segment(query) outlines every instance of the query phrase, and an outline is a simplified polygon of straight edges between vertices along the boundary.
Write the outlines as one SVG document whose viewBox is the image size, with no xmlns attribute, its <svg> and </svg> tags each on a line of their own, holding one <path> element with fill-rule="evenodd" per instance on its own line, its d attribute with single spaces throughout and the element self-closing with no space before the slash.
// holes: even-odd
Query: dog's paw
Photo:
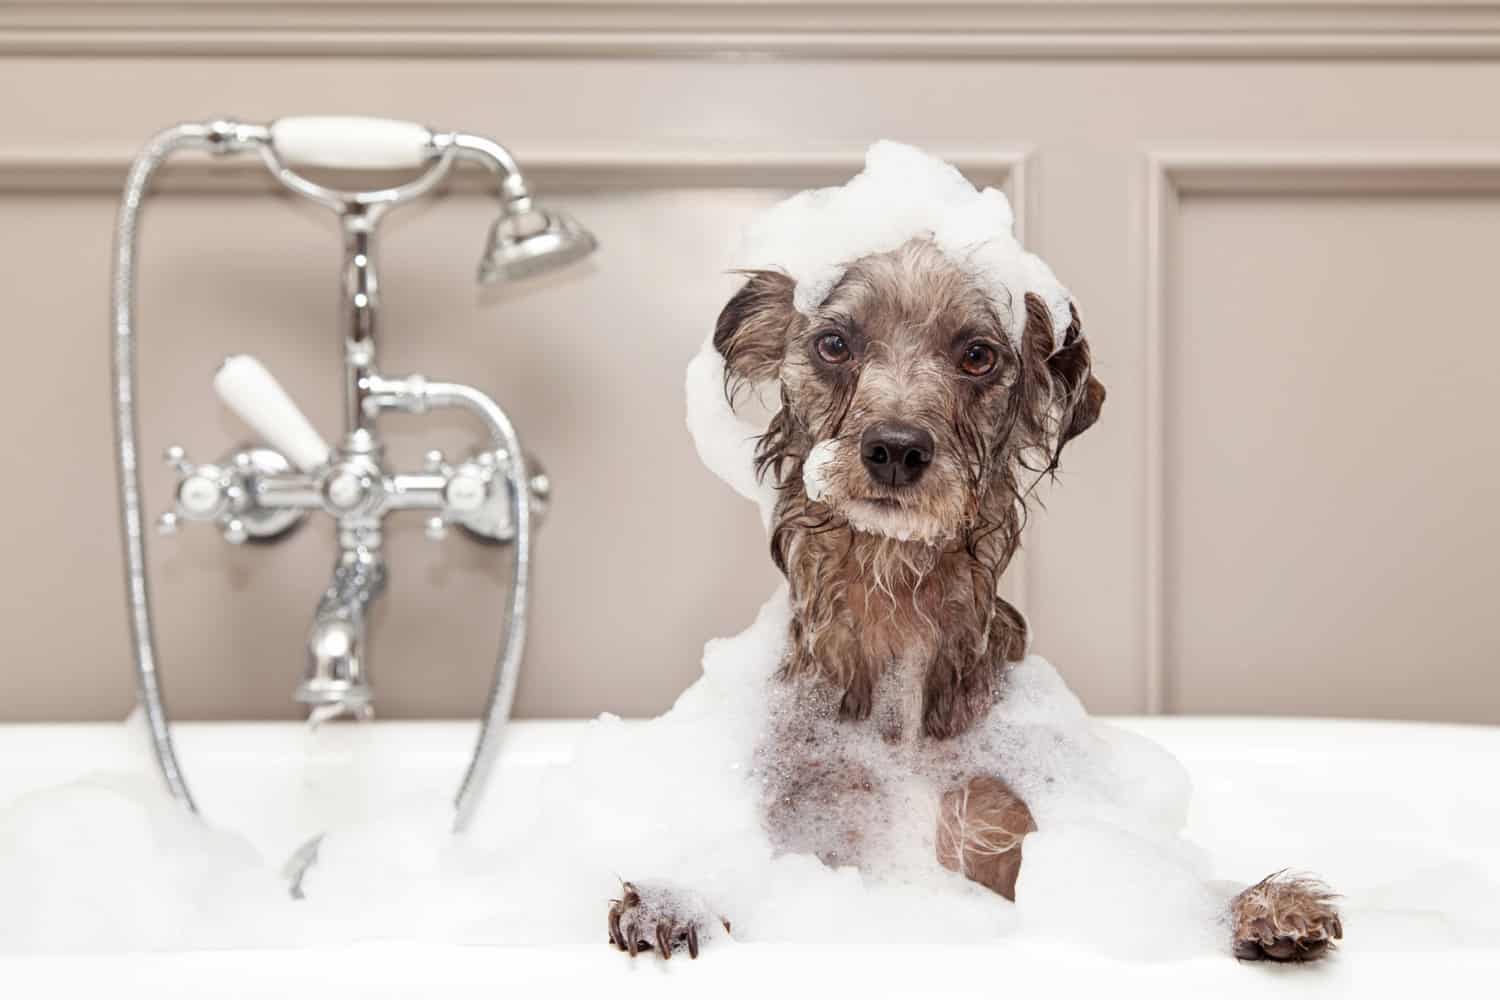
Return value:
<svg viewBox="0 0 1500 1000">
<path fill-rule="evenodd" d="M 1335 894 L 1323 883 L 1313 878 L 1276 873 L 1242 892 L 1231 903 L 1232 941 L 1234 957 L 1248 961 L 1304 962 L 1323 958 L 1343 935 L 1341 920 L 1334 904 Z"/>
<path fill-rule="evenodd" d="M 698 958 L 701 945 L 717 935 L 721 926 L 725 933 L 730 929 L 729 921 L 715 914 L 703 899 L 696 894 L 664 882 L 623 882 L 621 898 L 609 901 L 608 924 L 610 943 L 633 957 L 642 952 L 655 952 L 665 959 L 670 959 L 674 951 L 685 949 L 692 958 Z"/>
</svg>

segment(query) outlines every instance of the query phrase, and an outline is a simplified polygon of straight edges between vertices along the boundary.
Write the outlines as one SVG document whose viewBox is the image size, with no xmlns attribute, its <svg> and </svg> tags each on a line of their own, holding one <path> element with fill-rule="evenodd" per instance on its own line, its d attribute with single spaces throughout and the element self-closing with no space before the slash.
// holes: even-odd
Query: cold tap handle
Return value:
<svg viewBox="0 0 1500 1000">
<path fill-rule="evenodd" d="M 278 119 L 270 125 L 271 141 L 277 155 L 287 164 L 317 167 L 355 169 L 402 169 L 422 166 L 433 152 L 433 133 L 425 126 L 412 122 L 383 118 L 352 116 L 297 116 Z"/>
<path fill-rule="evenodd" d="M 277 381 L 258 360 L 248 355 L 235 355 L 226 358 L 214 377 L 214 388 L 225 404 L 295 466 L 306 473 L 326 464 L 330 449 L 328 445 Z"/>
</svg>

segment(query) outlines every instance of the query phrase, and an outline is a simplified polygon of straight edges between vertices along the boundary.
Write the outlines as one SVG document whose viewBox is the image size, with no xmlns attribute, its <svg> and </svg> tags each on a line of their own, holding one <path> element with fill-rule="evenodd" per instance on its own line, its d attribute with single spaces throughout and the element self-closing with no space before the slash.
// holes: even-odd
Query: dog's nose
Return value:
<svg viewBox="0 0 1500 1000">
<path fill-rule="evenodd" d="M 914 425 L 892 422 L 880 422 L 867 428 L 861 437 L 861 456 L 868 473 L 876 482 L 890 486 L 902 486 L 915 483 L 932 461 L 935 444 L 930 433 Z"/>
</svg>

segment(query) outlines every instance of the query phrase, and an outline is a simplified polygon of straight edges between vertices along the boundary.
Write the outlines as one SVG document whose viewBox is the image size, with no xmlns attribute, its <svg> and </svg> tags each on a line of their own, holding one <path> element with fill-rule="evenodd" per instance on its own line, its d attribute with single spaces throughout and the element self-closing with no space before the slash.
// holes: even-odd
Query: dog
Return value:
<svg viewBox="0 0 1500 1000">
<path fill-rule="evenodd" d="M 772 702 L 796 710 L 774 711 L 761 751 L 764 827 L 777 850 L 814 854 L 830 865 L 860 865 L 878 848 L 889 817 L 885 775 L 854 747 L 862 740 L 913 748 L 906 757 L 941 789 L 933 861 L 1013 900 L 1027 836 L 1038 828 L 1028 805 L 996 774 L 965 773 L 963 755 L 949 752 L 997 703 L 1006 673 L 1028 650 L 1027 626 L 1019 611 L 999 596 L 999 581 L 1020 543 L 1033 486 L 1056 471 L 1065 446 L 1098 421 L 1105 399 L 1075 305 L 1061 318 L 1035 293 L 1002 315 L 988 287 L 930 238 L 916 237 L 895 249 L 852 260 L 815 310 L 798 311 L 793 278 L 775 270 L 752 270 L 719 315 L 712 343 L 723 358 L 730 405 L 749 384 L 779 385 L 780 405 L 756 449 L 757 472 L 778 489 L 770 531 L 770 557 L 787 580 L 792 614 Z M 1306 961 L 1321 958 L 1343 934 L 1333 894 L 1317 879 L 1277 874 L 1237 894 L 1229 905 L 1229 951 L 1241 960 Z M 716 914 L 663 888 L 629 881 L 608 910 L 609 940 L 627 953 L 688 951 L 695 958 Z"/>
</svg>

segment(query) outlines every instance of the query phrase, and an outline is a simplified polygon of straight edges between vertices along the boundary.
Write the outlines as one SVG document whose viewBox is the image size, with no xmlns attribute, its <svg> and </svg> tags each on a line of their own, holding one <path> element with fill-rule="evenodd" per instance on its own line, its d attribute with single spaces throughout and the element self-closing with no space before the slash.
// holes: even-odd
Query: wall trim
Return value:
<svg viewBox="0 0 1500 1000">
<path fill-rule="evenodd" d="M 1266 4 L 1217 0 L 945 0 L 917 4 L 899 0 L 444 0 L 315 0 L 292 4 L 270 0 L 198 0 L 188 3 L 154 0 L 23 0 L 0 5 L 0 54 L 35 55 L 365 57 L 685 57 L 894 58 L 1271 59 L 1488 59 L 1500 56 L 1500 1 L 1456 0 L 1441 4 L 1396 0 L 1285 0 Z"/>
<path fill-rule="evenodd" d="M 1172 266 L 1172 237 L 1183 195 L 1256 196 L 1451 196 L 1455 194 L 1500 194 L 1500 148 L 1415 149 L 1345 148 L 1298 150 L 1213 148 L 1196 150 L 1151 150 L 1145 156 L 1144 298 L 1145 488 L 1141 590 L 1144 604 L 1144 700 L 1148 714 L 1171 713 L 1170 674 L 1166 645 L 1166 440 L 1165 407 L 1167 387 L 1166 352 L 1171 334 L 1168 328 L 1168 283 Z"/>
<path fill-rule="evenodd" d="M 565 193 L 724 187 L 797 188 L 841 183 L 862 168 L 864 152 L 859 148 L 788 151 L 760 149 L 532 149 L 514 145 L 513 151 L 534 187 L 540 191 Z M 116 193 L 122 188 L 133 154 L 129 149 L 0 148 L 0 192 L 45 194 Z M 162 169 L 156 191 L 184 193 L 266 193 L 279 189 L 256 157 L 242 157 L 232 162 L 218 161 L 204 154 L 185 153 Z M 983 150 L 933 149 L 933 153 L 954 164 L 974 182 L 1002 187 L 1015 205 L 1018 231 L 1023 228 L 1031 186 L 1027 181 L 1032 156 L 1025 148 Z M 460 193 L 493 190 L 483 170 L 465 165 L 456 170 L 447 187 Z"/>
</svg>

